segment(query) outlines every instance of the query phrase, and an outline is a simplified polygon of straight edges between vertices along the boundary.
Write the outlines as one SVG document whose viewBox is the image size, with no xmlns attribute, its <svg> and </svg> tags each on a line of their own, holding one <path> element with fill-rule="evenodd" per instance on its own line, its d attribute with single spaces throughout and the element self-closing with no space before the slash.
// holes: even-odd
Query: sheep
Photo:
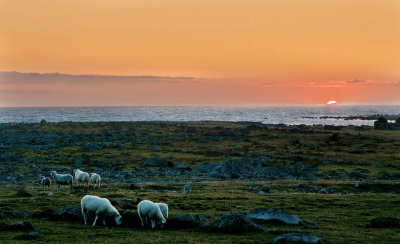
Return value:
<svg viewBox="0 0 400 244">
<path fill-rule="evenodd" d="M 166 219 L 164 218 L 159 206 L 152 202 L 148 200 L 144 200 L 139 203 L 137 208 L 139 217 L 140 217 L 142 226 L 144 226 L 147 222 L 149 218 L 151 221 L 151 225 L 153 229 L 154 229 L 157 223 L 158 225 L 161 221 L 161 225 L 166 223 Z"/>
<path fill-rule="evenodd" d="M 96 183 L 99 189 L 100 187 L 101 179 L 100 175 L 95 173 L 91 173 L 90 176 L 90 181 L 93 185 L 93 189 L 94 188 L 96 187 Z"/>
<path fill-rule="evenodd" d="M 95 219 L 92 226 L 94 227 L 95 226 L 99 216 L 103 217 L 103 225 L 106 225 L 105 218 L 106 217 L 114 217 L 115 223 L 118 225 L 120 225 L 122 221 L 121 218 L 122 218 L 120 214 L 117 209 L 113 206 L 112 205 L 108 199 L 90 195 L 86 195 L 82 198 L 81 203 L 81 209 L 82 213 L 85 223 L 86 226 L 87 224 L 88 217 L 93 214 L 95 215 Z"/>
<path fill-rule="evenodd" d="M 59 189 L 61 185 L 68 185 L 69 187 L 69 192 L 73 186 L 73 179 L 72 175 L 68 174 L 57 174 L 56 171 L 52 171 L 51 170 L 50 175 L 56 183 L 58 185 L 58 189 Z"/>
<path fill-rule="evenodd" d="M 40 183 L 42 187 L 42 189 L 45 189 L 46 185 L 49 189 L 50 187 L 51 181 L 49 177 L 47 177 L 43 176 Z"/>
<path fill-rule="evenodd" d="M 76 169 L 72 172 L 74 172 L 74 178 L 77 182 L 77 183 L 79 187 L 79 182 L 83 182 L 85 184 L 86 182 L 88 186 L 89 184 L 89 179 L 90 177 L 88 173 L 86 172 L 84 172 L 79 169 Z"/>
<path fill-rule="evenodd" d="M 168 205 L 164 203 L 156 203 L 154 204 L 158 205 L 162 213 L 164 218 L 167 219 L 168 217 Z"/>
</svg>

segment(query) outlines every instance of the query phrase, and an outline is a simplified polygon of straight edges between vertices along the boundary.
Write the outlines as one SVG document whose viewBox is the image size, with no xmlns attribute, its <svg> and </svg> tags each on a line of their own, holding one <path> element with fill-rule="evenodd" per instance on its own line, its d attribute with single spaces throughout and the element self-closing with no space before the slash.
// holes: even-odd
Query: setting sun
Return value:
<svg viewBox="0 0 400 244">
<path fill-rule="evenodd" d="M 337 104 L 337 102 L 333 100 L 332 100 L 328 102 L 327 101 L 327 105 L 330 105 Z"/>
</svg>

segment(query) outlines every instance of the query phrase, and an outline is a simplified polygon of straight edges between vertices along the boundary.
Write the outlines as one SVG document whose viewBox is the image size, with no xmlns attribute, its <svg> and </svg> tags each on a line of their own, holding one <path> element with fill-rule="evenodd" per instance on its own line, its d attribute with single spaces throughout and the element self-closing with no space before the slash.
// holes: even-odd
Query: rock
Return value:
<svg viewBox="0 0 400 244">
<path fill-rule="evenodd" d="M 49 220 L 56 221 L 70 221 L 72 222 L 77 221 L 82 222 L 83 220 L 82 214 L 81 211 L 81 206 L 70 206 L 72 207 L 67 207 L 56 211 L 49 216 Z"/>
<path fill-rule="evenodd" d="M 369 182 L 363 181 L 365 182 L 359 182 L 354 185 L 355 188 L 360 189 L 370 189 L 371 186 Z"/>
<path fill-rule="evenodd" d="M 153 167 L 165 167 L 172 166 L 172 163 L 168 162 L 165 157 L 155 157 L 157 158 L 146 159 L 142 159 L 141 162 L 144 166 Z"/>
<path fill-rule="evenodd" d="M 175 167 L 176 168 L 180 170 L 192 171 L 190 170 L 192 169 L 188 166 L 181 164 L 176 164 Z"/>
<path fill-rule="evenodd" d="M 87 143 L 89 142 L 85 143 L 81 150 L 84 152 L 91 152 L 96 151 L 100 149 L 101 149 L 101 145 L 100 147 L 97 143 Z"/>
<path fill-rule="evenodd" d="M 31 197 L 32 195 L 32 194 L 28 192 L 23 188 L 19 188 L 15 194 L 14 195 L 14 196 L 19 197 Z"/>
<path fill-rule="evenodd" d="M 52 210 L 54 209 L 44 209 L 44 210 L 37 212 L 32 213 L 30 216 L 30 217 L 35 218 L 47 218 L 56 211 Z"/>
<path fill-rule="evenodd" d="M 263 191 L 259 191 L 258 194 L 262 194 L 260 195 L 267 194 Z"/>
<path fill-rule="evenodd" d="M 140 186 L 136 183 L 132 183 L 129 185 L 129 189 L 135 190 L 140 189 Z"/>
<path fill-rule="evenodd" d="M 271 193 L 271 188 L 272 190 L 271 185 L 265 184 L 267 185 L 263 185 L 261 189 L 261 191 L 265 192 L 266 193 Z"/>
<path fill-rule="evenodd" d="M 113 206 L 119 206 L 120 204 L 117 200 L 109 199 L 108 199 Z"/>
<path fill-rule="evenodd" d="M 224 214 L 216 219 L 210 226 L 210 230 L 214 232 L 234 234 L 248 232 L 265 232 L 265 228 L 261 225 L 257 224 L 250 219 L 243 213 L 235 212 L 237 213 L 227 214 L 229 215 Z"/>
<path fill-rule="evenodd" d="M 197 214 L 193 216 L 183 215 L 170 215 L 164 227 L 166 229 L 190 229 L 204 228 L 208 227 L 204 220 L 204 217 L 198 214 Z"/>
<path fill-rule="evenodd" d="M 400 219 L 397 218 L 384 216 L 385 217 L 379 217 L 372 219 L 369 223 L 365 225 L 365 228 L 400 228 Z"/>
<path fill-rule="evenodd" d="M 192 190 L 192 186 L 190 185 L 184 185 L 182 188 L 182 194 L 186 194 L 187 191 L 191 191 Z"/>
<path fill-rule="evenodd" d="M 317 237 L 310 233 L 301 233 L 293 232 L 295 233 L 290 233 L 279 235 L 272 239 L 273 242 L 290 242 L 309 243 L 322 243 L 323 239 Z"/>
<path fill-rule="evenodd" d="M 136 209 L 137 207 L 137 203 L 131 199 L 127 198 L 125 198 L 122 200 L 124 203 L 123 208 L 126 209 Z"/>
<path fill-rule="evenodd" d="M 122 210 L 120 213 L 122 218 L 121 219 L 122 221 L 121 226 L 126 227 L 136 228 L 140 228 L 141 227 L 141 223 L 140 218 L 137 212 L 133 212 L 126 210 Z"/>
<path fill-rule="evenodd" d="M 0 223 L 0 230 L 13 231 L 27 231 L 34 230 L 34 228 L 31 222 L 23 221 L 25 222 L 17 222 L 9 225 L 6 223 Z"/>
<path fill-rule="evenodd" d="M 48 196 L 53 196 L 53 193 L 51 192 L 49 192 Z"/>
<path fill-rule="evenodd" d="M 367 154 L 368 152 L 368 150 L 364 148 L 360 148 L 354 151 L 353 152 L 353 153 L 358 154 Z"/>
<path fill-rule="evenodd" d="M 15 211 L 17 210 L 11 211 L 6 211 L 0 210 L 0 219 L 5 218 L 19 218 L 26 217 L 26 213 L 22 211 Z"/>
<path fill-rule="evenodd" d="M 70 161 L 70 162 L 74 169 L 75 168 L 80 168 L 82 166 L 83 162 L 84 161 L 82 157 L 78 156 L 74 156 Z"/>
<path fill-rule="evenodd" d="M 319 190 L 319 193 L 323 194 L 327 194 L 328 192 L 327 188 L 323 188 Z"/>
<path fill-rule="evenodd" d="M 182 210 L 189 210 L 193 208 L 194 207 L 190 204 L 185 204 L 184 206 L 183 204 Z"/>
<path fill-rule="evenodd" d="M 40 234 L 37 232 L 27 232 L 29 233 L 25 233 L 21 235 L 17 236 L 14 237 L 13 240 L 31 240 L 36 239 L 40 237 Z"/>
<path fill-rule="evenodd" d="M 40 121 L 40 125 L 44 125 L 48 122 L 44 119 L 43 119 Z"/>
<path fill-rule="evenodd" d="M 371 167 L 372 168 L 384 168 L 385 167 L 384 164 L 383 164 L 380 162 L 376 164 L 372 164 Z"/>
<path fill-rule="evenodd" d="M 262 223 L 276 223 L 280 224 L 297 225 L 302 221 L 297 217 L 286 212 L 282 210 L 269 209 L 263 208 L 258 208 L 251 210 L 247 215 L 248 218 L 254 221 Z"/>
</svg>

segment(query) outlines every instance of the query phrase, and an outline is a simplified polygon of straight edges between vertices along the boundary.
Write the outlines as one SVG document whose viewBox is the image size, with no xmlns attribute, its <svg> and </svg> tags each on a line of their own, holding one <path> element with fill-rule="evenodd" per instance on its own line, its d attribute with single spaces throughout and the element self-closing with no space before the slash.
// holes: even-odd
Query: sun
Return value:
<svg viewBox="0 0 400 244">
<path fill-rule="evenodd" d="M 337 104 L 337 102 L 333 100 L 329 100 L 331 101 L 327 102 L 327 105 L 330 105 Z"/>
</svg>

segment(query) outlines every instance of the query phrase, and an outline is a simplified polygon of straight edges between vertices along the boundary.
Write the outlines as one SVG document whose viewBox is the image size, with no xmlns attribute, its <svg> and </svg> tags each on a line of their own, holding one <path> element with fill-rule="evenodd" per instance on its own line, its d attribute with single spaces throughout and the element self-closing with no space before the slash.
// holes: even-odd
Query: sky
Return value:
<svg viewBox="0 0 400 244">
<path fill-rule="evenodd" d="M 400 105 L 400 0 L 251 0 L 185 1 L 145 0 L 91 1 L 25 0 L 0 0 L 0 106 L 166 106 L 225 105 L 229 106 L 274 105 L 320 105 L 332 100 L 345 105 L 370 104 Z"/>
</svg>

